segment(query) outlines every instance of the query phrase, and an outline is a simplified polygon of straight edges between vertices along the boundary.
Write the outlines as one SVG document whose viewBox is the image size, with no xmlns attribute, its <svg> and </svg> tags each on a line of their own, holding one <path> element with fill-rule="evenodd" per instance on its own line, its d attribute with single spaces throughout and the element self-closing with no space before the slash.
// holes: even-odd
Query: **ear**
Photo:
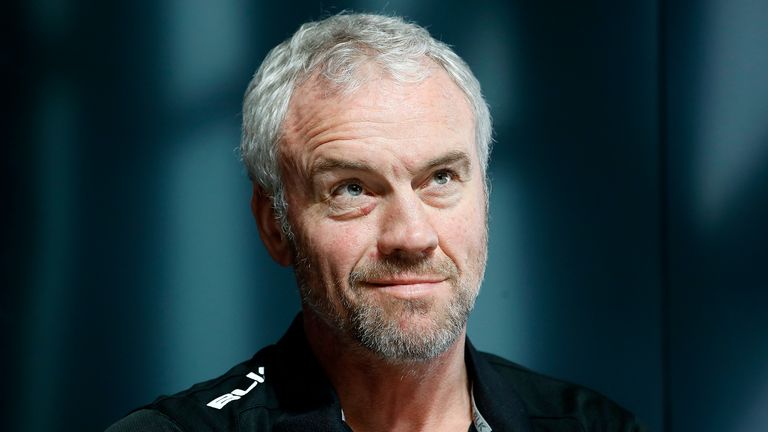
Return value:
<svg viewBox="0 0 768 432">
<path fill-rule="evenodd" d="M 273 209 L 272 200 L 263 190 L 260 186 L 254 184 L 251 202 L 251 210 L 257 224 L 260 236 L 268 251 L 272 258 L 279 264 L 283 266 L 287 266 L 293 264 L 293 254 L 289 243 L 282 231 Z"/>
</svg>

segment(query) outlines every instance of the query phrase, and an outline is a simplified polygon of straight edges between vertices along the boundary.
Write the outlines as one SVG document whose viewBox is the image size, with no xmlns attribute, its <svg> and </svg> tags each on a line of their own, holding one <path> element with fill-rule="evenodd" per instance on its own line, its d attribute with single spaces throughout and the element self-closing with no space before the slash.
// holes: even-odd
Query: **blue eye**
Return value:
<svg viewBox="0 0 768 432">
<path fill-rule="evenodd" d="M 351 196 L 358 196 L 362 194 L 364 190 L 362 186 L 360 184 L 354 183 L 350 183 L 342 187 L 343 190 Z"/>
<path fill-rule="evenodd" d="M 451 173 L 447 171 L 438 171 L 433 175 L 433 179 L 437 184 L 442 185 L 447 184 L 453 177 Z"/>
</svg>

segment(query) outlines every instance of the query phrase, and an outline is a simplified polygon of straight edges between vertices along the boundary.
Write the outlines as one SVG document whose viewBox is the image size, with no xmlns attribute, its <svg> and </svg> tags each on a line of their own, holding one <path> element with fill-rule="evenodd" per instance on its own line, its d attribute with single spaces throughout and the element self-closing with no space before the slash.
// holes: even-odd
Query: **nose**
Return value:
<svg viewBox="0 0 768 432">
<path fill-rule="evenodd" d="M 416 259 L 428 256 L 438 247 L 438 234 L 431 221 L 427 209 L 422 201 L 413 190 L 409 193 L 401 194 L 394 194 L 386 205 L 386 209 L 381 223 L 378 241 L 378 250 L 382 255 Z"/>
</svg>

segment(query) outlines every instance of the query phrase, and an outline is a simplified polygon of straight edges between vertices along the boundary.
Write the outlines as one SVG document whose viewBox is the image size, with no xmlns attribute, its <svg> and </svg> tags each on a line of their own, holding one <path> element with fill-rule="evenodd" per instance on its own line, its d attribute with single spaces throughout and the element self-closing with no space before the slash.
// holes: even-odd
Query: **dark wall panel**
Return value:
<svg viewBox="0 0 768 432">
<path fill-rule="evenodd" d="M 661 336 L 658 153 L 657 10 L 654 2 L 592 2 L 585 3 L 561 2 L 519 2 L 510 7 L 509 24 L 511 35 L 509 75 L 513 85 L 505 99 L 515 107 L 508 117 L 500 119 L 492 172 L 494 184 L 491 218 L 491 251 L 487 282 L 469 331 L 482 345 L 533 368 L 596 388 L 631 408 L 656 431 L 661 426 Z M 505 309 L 508 313 L 485 314 L 485 306 L 491 311 Z"/>
<path fill-rule="evenodd" d="M 755 431 L 768 429 L 768 265 L 768 105 L 768 2 L 747 0 L 694 2 L 669 1 L 668 25 L 668 81 L 669 217 L 670 357 L 671 431 Z"/>
</svg>

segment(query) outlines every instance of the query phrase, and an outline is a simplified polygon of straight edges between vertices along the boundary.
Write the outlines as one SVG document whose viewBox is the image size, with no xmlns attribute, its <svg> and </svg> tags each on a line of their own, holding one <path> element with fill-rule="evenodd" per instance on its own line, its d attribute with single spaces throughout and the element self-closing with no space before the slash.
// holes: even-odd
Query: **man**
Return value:
<svg viewBox="0 0 768 432">
<path fill-rule="evenodd" d="M 302 297 L 302 311 L 280 342 L 261 351 L 220 378 L 200 384 L 174 396 L 161 398 L 110 427 L 110 431 L 156 430 L 325 431 L 639 431 L 631 414 L 593 391 L 541 376 L 500 358 L 476 352 L 466 338 L 466 323 L 483 278 L 487 248 L 487 198 L 486 173 L 491 137 L 490 117 L 477 81 L 463 61 L 445 45 L 431 38 L 424 29 L 396 18 L 370 15 L 340 15 L 302 26 L 293 37 L 271 51 L 250 84 L 244 100 L 242 154 L 254 184 L 252 208 L 264 245 L 279 264 L 293 266 Z"/>
</svg>

